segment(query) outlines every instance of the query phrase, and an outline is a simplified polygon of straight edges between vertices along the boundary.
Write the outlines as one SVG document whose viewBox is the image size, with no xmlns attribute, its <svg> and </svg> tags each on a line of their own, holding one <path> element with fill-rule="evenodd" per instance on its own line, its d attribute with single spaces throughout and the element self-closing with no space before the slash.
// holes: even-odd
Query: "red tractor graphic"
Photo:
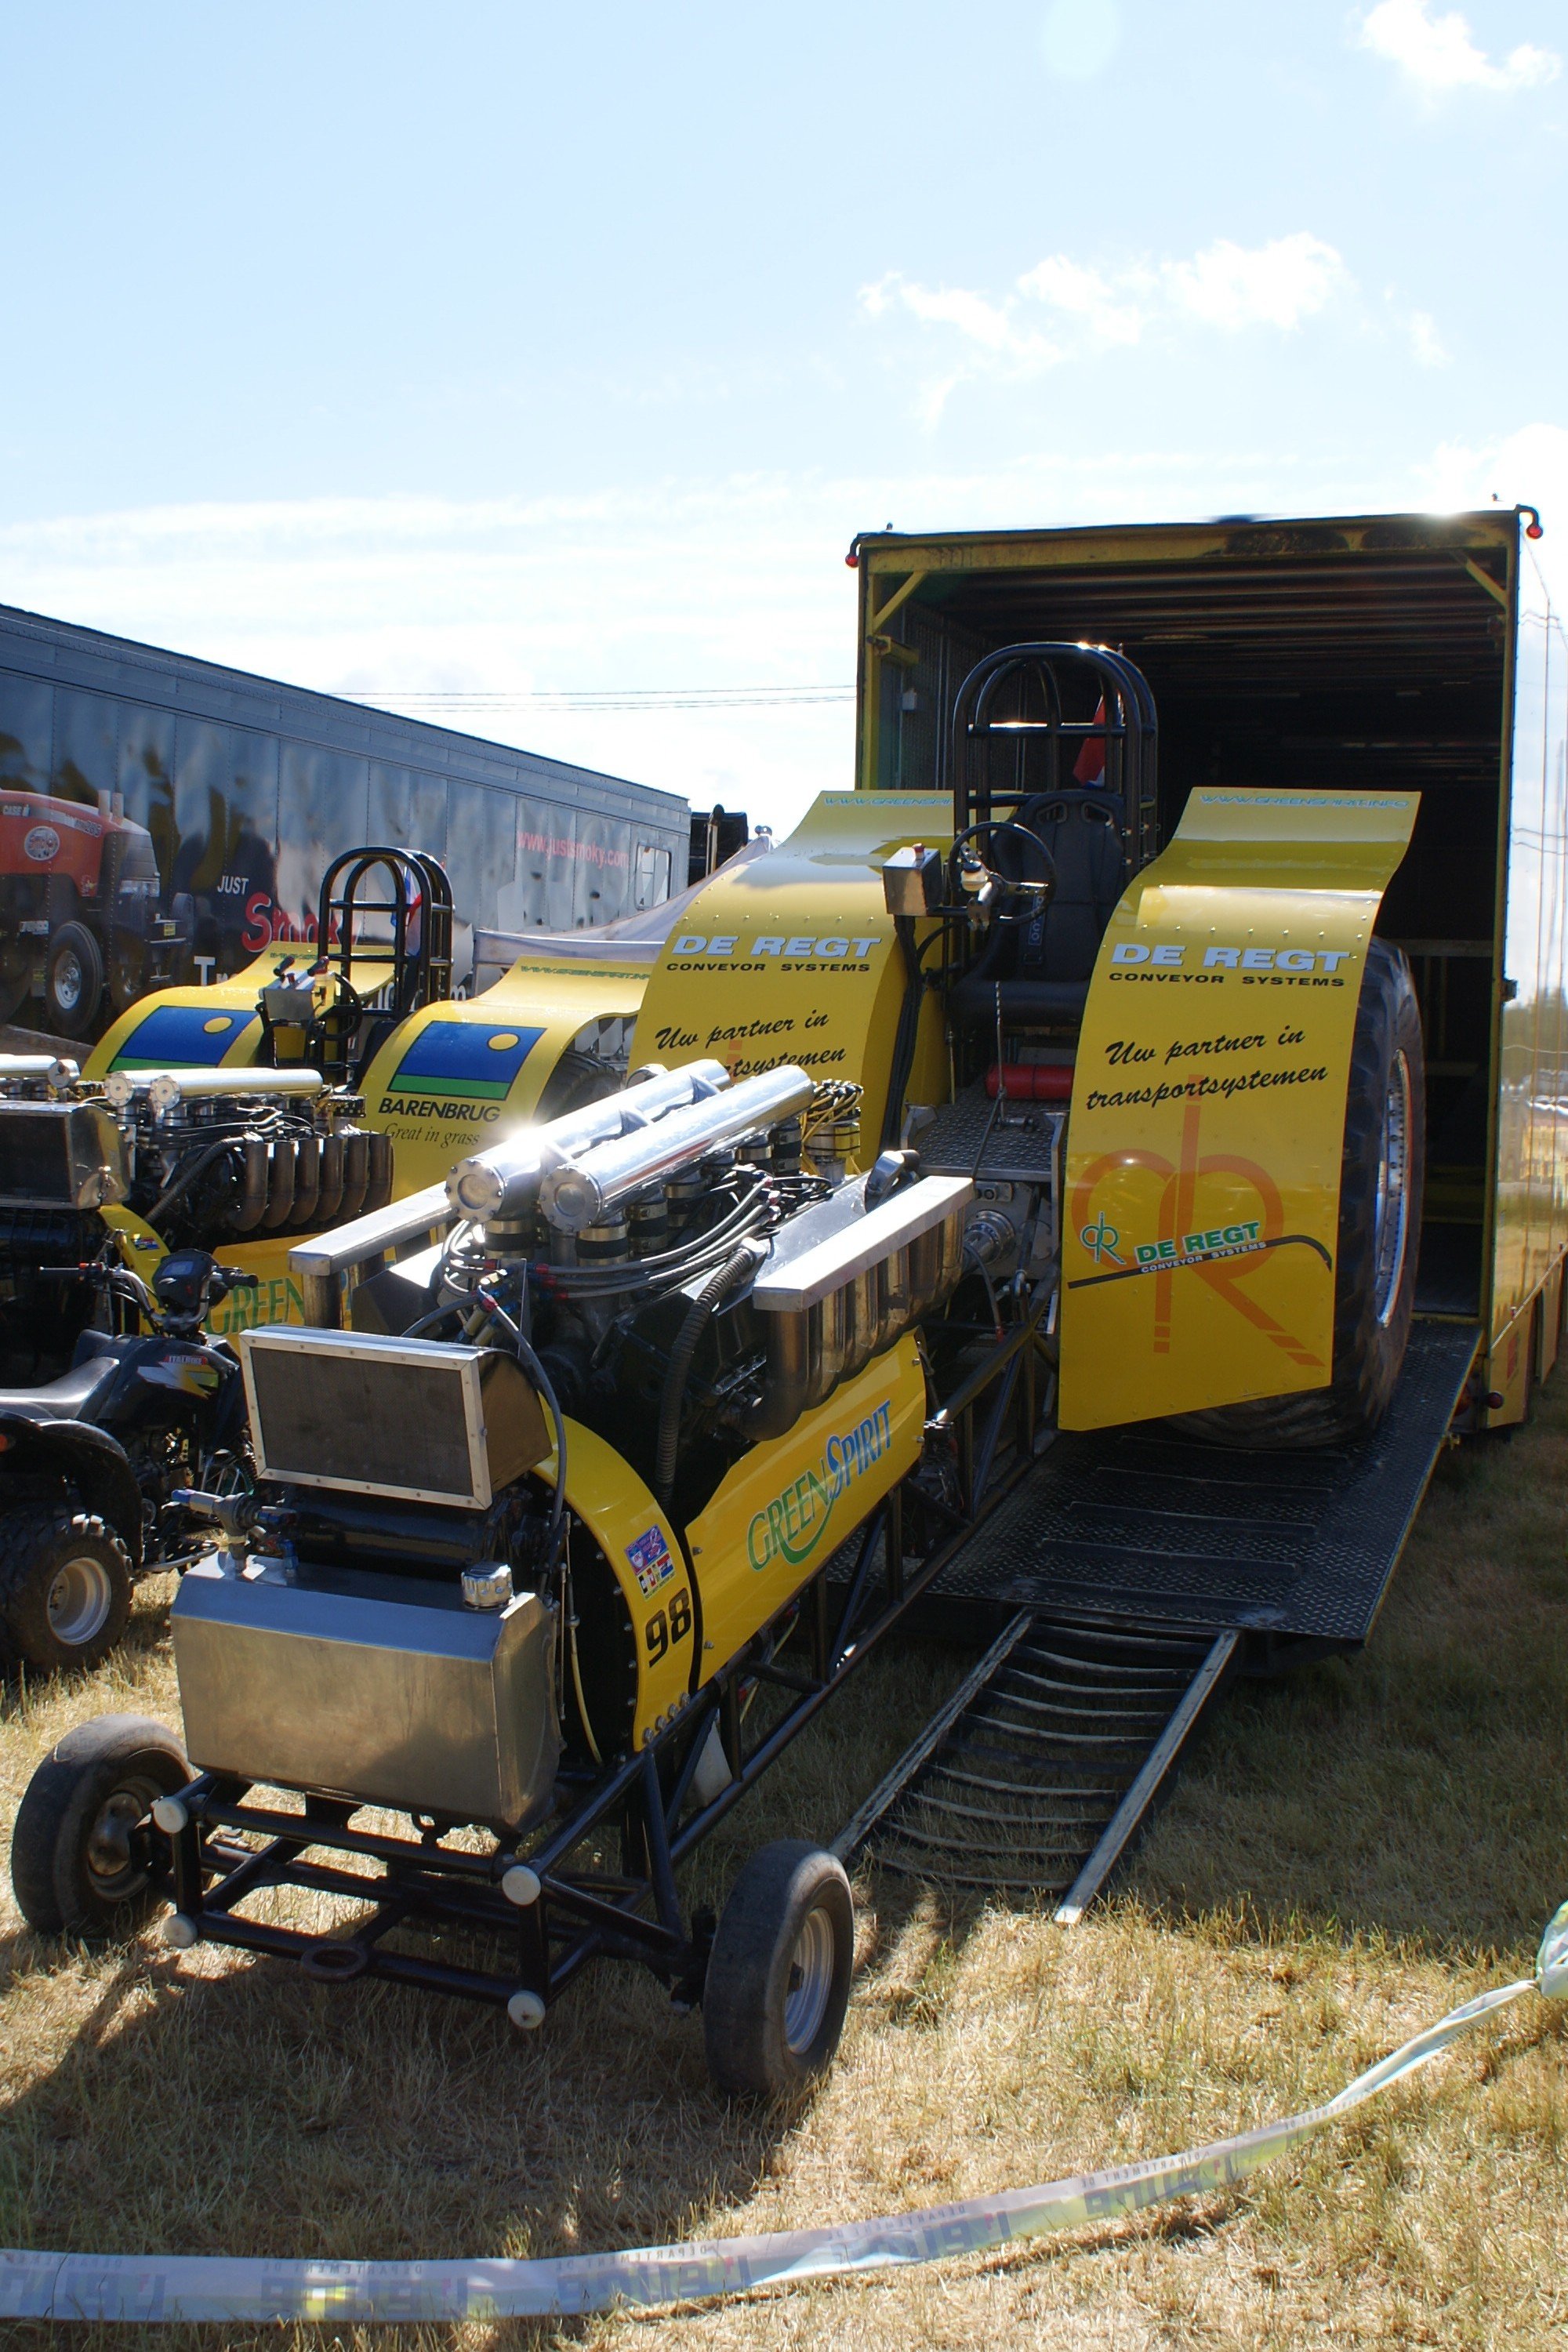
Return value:
<svg viewBox="0 0 1568 2352">
<path fill-rule="evenodd" d="M 160 874 L 148 829 L 124 816 L 119 795 L 100 794 L 99 806 L 0 785 L 0 1020 L 26 1019 L 29 1006 L 47 1028 L 69 1038 L 87 1038 L 100 1026 L 107 1003 L 121 1010 L 146 990 L 174 980 L 182 944 L 174 923 L 160 916 Z"/>
</svg>

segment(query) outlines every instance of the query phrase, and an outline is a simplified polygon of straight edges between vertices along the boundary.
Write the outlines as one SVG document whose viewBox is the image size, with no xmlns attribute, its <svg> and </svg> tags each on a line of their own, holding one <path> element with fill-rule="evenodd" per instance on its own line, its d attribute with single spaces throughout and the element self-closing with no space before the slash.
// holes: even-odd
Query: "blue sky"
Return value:
<svg viewBox="0 0 1568 2352">
<path fill-rule="evenodd" d="M 1558 0 L 1398 0 L 1266 8 L 1232 0 L 1061 0 L 868 8 L 412 6 L 21 6 L 0 10 L 6 195 L 0 219 L 9 351 L 0 383 L 0 599 L 419 711 L 785 821 L 815 790 L 849 780 L 847 700 L 650 706 L 650 689 L 842 688 L 853 675 L 853 585 L 841 556 L 855 530 L 1537 499 L 1568 545 L 1568 331 L 1562 305 L 1568 16 Z"/>
</svg>

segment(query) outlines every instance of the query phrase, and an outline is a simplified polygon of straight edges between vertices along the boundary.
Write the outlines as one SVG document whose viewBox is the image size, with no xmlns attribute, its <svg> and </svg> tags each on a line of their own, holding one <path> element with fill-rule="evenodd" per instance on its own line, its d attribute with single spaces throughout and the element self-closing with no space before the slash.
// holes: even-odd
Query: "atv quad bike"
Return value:
<svg viewBox="0 0 1568 2352">
<path fill-rule="evenodd" d="M 248 1484 L 237 1363 L 223 1339 L 244 1322 L 300 1312 L 301 1290 L 288 1276 L 287 1252 L 300 1236 L 384 1205 L 392 1187 L 388 1139 L 361 1124 L 359 1097 L 327 1089 L 314 1071 L 118 1071 L 100 1087 L 45 1055 L 0 1061 L 0 1658 L 37 1673 L 96 1664 L 123 1631 L 132 1578 L 181 1559 L 189 1533 L 172 1498 L 181 1486 Z"/>
<path fill-rule="evenodd" d="M 240 1268 L 219 1266 L 206 1252 L 183 1248 L 163 1255 L 149 1285 L 129 1270 L 102 1261 L 46 1271 L 108 1297 L 127 1330 L 119 1335 L 89 1327 L 79 1335 L 73 1369 L 43 1386 L 0 1390 L 0 1664 L 40 1674 L 96 1666 L 125 1632 L 134 1578 L 177 1564 L 189 1556 L 197 1525 L 188 1520 L 178 1499 L 184 1489 L 239 1495 L 252 1489 L 238 1361 L 226 1341 L 208 1342 L 201 1326 L 215 1304 L 258 1279 Z"/>
<path fill-rule="evenodd" d="M 1398 966 L 1370 941 L 1380 893 L 1408 837 L 1414 795 L 1194 793 L 1164 850 L 1152 840 L 1153 703 L 1133 667 L 1105 648 L 1046 646 L 986 657 L 961 695 L 951 822 L 928 795 L 826 794 L 788 843 L 699 896 L 647 989 L 625 1089 L 470 1153 L 437 1186 L 293 1253 L 311 1324 L 241 1336 L 258 1494 L 210 1503 L 216 1543 L 185 1576 L 173 1618 L 185 1737 L 123 1717 L 70 1737 L 40 1769 L 17 1818 L 15 1884 L 35 1927 L 101 1934 L 150 1903 L 173 1902 L 164 1934 L 292 1958 L 319 1980 L 376 1976 L 490 2001 L 531 2029 L 590 1958 L 633 1958 L 702 2012 L 710 2073 L 727 2092 L 787 2090 L 828 2063 L 846 2012 L 854 1933 L 848 1886 L 834 1855 L 789 1840 L 752 1858 L 716 1921 L 682 1901 L 679 1865 L 923 1595 L 1061 1429 L 1200 1412 L 1246 1440 L 1247 1414 L 1294 1399 L 1296 1435 L 1315 1440 L 1377 1412 L 1408 1321 L 1421 1098 L 1419 1038 L 1405 1017 Z M 490 1934 L 494 1964 L 403 1942 L 403 1929 L 458 1925 Z M 279 1885 L 328 1898 L 318 1927 L 283 1927 L 249 1906 Z M 1064 784 L 1064 755 L 1103 743 L 1105 783 Z M 363 1819 L 370 1806 L 405 1815 L 406 1832 Z M 351 1328 L 333 1328 L 350 1270 Z"/>
</svg>

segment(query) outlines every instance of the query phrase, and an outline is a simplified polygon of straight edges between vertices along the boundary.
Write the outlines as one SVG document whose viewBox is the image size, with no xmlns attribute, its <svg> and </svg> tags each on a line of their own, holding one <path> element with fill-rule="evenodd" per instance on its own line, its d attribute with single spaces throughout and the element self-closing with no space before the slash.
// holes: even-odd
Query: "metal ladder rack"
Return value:
<svg viewBox="0 0 1568 2352">
<path fill-rule="evenodd" d="M 908 1876 L 984 1893 L 1058 1895 L 1057 1921 L 1075 1925 L 1134 1833 L 1198 1715 L 1230 1664 L 1241 1635 L 1041 1617 L 1024 1610 L 1015 1616 L 847 1824 L 833 1849 L 846 1862 L 868 1843 L 879 1865 Z"/>
</svg>

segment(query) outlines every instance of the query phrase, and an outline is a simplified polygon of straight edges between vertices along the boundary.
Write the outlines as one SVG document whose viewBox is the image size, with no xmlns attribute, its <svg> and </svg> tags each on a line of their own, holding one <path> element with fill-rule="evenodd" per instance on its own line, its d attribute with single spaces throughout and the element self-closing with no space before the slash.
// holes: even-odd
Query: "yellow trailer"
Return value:
<svg viewBox="0 0 1568 2352">
<path fill-rule="evenodd" d="M 858 538 L 849 554 L 860 584 L 858 785 L 871 793 L 952 791 L 956 690 L 982 655 L 1023 639 L 1089 639 L 1118 646 L 1146 676 L 1160 712 L 1159 768 L 1151 817 L 1167 840 L 1199 790 L 1255 804 L 1259 793 L 1370 792 L 1409 806 L 1412 837 L 1376 914 L 1375 935 L 1405 954 L 1414 976 L 1426 1044 L 1427 1149 L 1416 1315 L 1479 1328 L 1484 1341 L 1461 1421 L 1468 1430 L 1517 1423 L 1558 1350 L 1568 1218 L 1568 1008 L 1564 970 L 1568 858 L 1568 642 L 1541 566 L 1540 518 L 1524 508 L 1452 516 L 1416 514 Z M 1278 959 L 1255 1003 L 1292 1007 L 1327 994 L 1279 971 Z M 1025 778 L 1033 739 L 1014 730 L 1016 775 Z M 1088 699 L 1068 714 L 1069 725 L 1093 720 Z"/>
</svg>

